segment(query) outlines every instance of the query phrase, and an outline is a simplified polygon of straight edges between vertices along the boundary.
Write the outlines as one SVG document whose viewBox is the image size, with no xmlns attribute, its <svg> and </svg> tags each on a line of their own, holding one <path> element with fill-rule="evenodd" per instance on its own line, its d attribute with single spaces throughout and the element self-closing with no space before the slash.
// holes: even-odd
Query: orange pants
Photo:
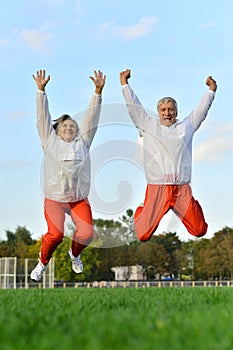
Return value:
<svg viewBox="0 0 233 350">
<path fill-rule="evenodd" d="M 134 223 L 137 236 L 140 241 L 146 241 L 150 239 L 157 228 L 163 216 L 171 209 L 173 210 L 175 214 L 179 217 L 187 229 L 189 233 L 197 237 L 205 236 L 208 226 L 205 221 L 202 209 L 199 203 L 193 197 L 191 188 L 189 184 L 179 185 L 160 185 L 148 184 L 146 191 L 144 205 L 137 208 L 134 217 Z"/>
<path fill-rule="evenodd" d="M 72 240 L 72 253 L 76 258 L 86 246 L 92 242 L 94 235 L 92 215 L 91 208 L 89 203 L 87 199 L 76 202 L 72 202 L 66 203 L 54 201 L 49 199 L 45 198 L 44 205 L 45 220 L 46 218 L 48 229 L 47 233 L 43 236 L 40 257 L 42 264 L 46 265 L 49 261 L 57 247 L 63 240 L 64 236 L 64 229 L 65 215 L 66 213 L 70 215 L 75 225 L 76 229 L 73 235 Z"/>
</svg>

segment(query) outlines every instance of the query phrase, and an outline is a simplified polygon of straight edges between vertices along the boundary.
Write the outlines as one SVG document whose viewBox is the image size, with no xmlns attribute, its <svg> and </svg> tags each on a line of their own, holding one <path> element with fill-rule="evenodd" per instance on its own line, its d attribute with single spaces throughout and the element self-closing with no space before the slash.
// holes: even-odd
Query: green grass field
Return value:
<svg viewBox="0 0 233 350">
<path fill-rule="evenodd" d="M 0 290 L 0 350 L 46 350 L 71 350 L 75 349 L 92 350 L 109 350 L 113 349 L 126 350 L 171 350 L 233 350 L 233 290 L 229 288 L 216 288 L 145 288 L 135 289 L 131 288 L 121 289 L 58 289 Z"/>
</svg>

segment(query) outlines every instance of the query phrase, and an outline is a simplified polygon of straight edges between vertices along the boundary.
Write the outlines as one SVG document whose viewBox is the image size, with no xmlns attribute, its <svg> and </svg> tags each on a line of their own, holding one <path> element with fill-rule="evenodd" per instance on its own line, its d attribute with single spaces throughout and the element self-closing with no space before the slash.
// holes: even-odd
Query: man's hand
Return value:
<svg viewBox="0 0 233 350">
<path fill-rule="evenodd" d="M 130 77 L 131 72 L 130 69 L 127 69 L 127 70 L 120 72 L 120 81 L 121 85 L 123 85 L 128 84 L 128 80 Z"/>
<path fill-rule="evenodd" d="M 32 76 L 35 81 L 37 85 L 39 90 L 44 91 L 45 91 L 45 87 L 48 82 L 50 79 L 50 75 L 48 75 L 47 79 L 46 76 L 46 72 L 45 70 L 41 70 L 36 72 L 36 76 L 34 75 L 32 75 Z"/>
<path fill-rule="evenodd" d="M 96 93 L 100 95 L 105 84 L 106 76 L 105 74 L 103 77 L 103 73 L 99 70 L 98 72 L 96 71 L 94 71 L 94 73 L 95 77 L 91 76 L 90 77 L 90 78 L 93 82 L 95 84 L 96 90 L 95 88 L 95 93 Z"/>
<path fill-rule="evenodd" d="M 209 89 L 215 92 L 217 89 L 217 85 L 216 81 L 211 77 L 213 76 L 208 76 L 206 80 L 206 85 L 209 86 Z"/>
</svg>

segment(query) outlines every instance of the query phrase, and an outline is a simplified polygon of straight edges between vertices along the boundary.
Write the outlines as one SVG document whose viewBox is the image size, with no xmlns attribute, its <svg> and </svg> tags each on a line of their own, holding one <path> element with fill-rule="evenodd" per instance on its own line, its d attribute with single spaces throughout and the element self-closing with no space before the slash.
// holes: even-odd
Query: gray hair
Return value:
<svg viewBox="0 0 233 350">
<path fill-rule="evenodd" d="M 79 129 L 78 122 L 77 124 L 76 120 L 72 119 L 70 115 L 66 114 L 63 114 L 63 115 L 56 119 L 54 121 L 53 127 L 57 133 L 57 130 L 60 125 L 61 126 L 62 123 L 66 120 L 70 120 L 76 125 L 77 131 L 77 133 Z"/>
<path fill-rule="evenodd" d="M 166 103 L 171 102 L 173 103 L 175 107 L 176 113 L 178 113 L 178 108 L 177 103 L 175 99 L 171 97 L 164 97 L 160 99 L 157 103 L 157 110 L 159 109 L 160 105 Z"/>
</svg>

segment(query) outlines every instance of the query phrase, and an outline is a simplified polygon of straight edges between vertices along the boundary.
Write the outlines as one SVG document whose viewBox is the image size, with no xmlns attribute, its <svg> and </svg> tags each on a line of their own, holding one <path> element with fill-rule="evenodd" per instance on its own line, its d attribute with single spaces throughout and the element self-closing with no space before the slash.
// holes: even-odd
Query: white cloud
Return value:
<svg viewBox="0 0 233 350">
<path fill-rule="evenodd" d="M 210 138 L 200 144 L 194 151 L 194 161 L 201 162 L 219 162 L 227 160 L 229 157 L 233 158 L 233 122 L 228 124 L 221 127 L 217 127 L 216 130 Z"/>
<path fill-rule="evenodd" d="M 97 30 L 95 35 L 97 39 L 103 39 L 111 32 L 115 25 L 114 26 L 114 22 L 110 22 L 102 24 L 101 24 Z"/>
<path fill-rule="evenodd" d="M 10 162 L 0 163 L 0 168 L 1 170 L 14 169 L 19 169 L 31 166 L 32 164 L 33 163 L 22 161 L 14 161 Z"/>
<path fill-rule="evenodd" d="M 130 40 L 147 35 L 148 34 L 152 31 L 154 27 L 158 22 L 158 18 L 154 16 L 150 16 L 148 17 L 144 17 L 139 20 L 135 25 L 123 27 L 116 27 L 115 30 L 116 36 L 118 33 L 120 37 L 124 40 Z"/>
<path fill-rule="evenodd" d="M 46 4 L 50 4 L 54 6 L 57 6 L 65 4 L 65 0 L 46 0 Z"/>
<path fill-rule="evenodd" d="M 8 116 L 9 120 L 14 121 L 18 121 L 28 117 L 31 116 L 31 113 L 24 111 L 23 111 L 17 110 L 19 111 L 15 111 L 8 114 Z"/>
<path fill-rule="evenodd" d="M 207 22 L 201 23 L 201 27 L 206 28 L 206 29 L 215 27 L 215 23 L 211 21 Z"/>
<path fill-rule="evenodd" d="M 218 129 L 219 133 L 223 134 L 226 135 L 224 134 L 229 134 L 233 135 L 233 123 L 229 123 L 221 125 Z"/>
<path fill-rule="evenodd" d="M 51 34 L 42 29 L 37 30 L 35 29 L 23 29 L 19 34 L 20 39 L 31 49 L 34 50 L 41 50 L 48 51 L 49 47 L 49 44 L 52 38 Z"/>
<path fill-rule="evenodd" d="M 81 15 L 82 13 L 81 0 L 76 0 L 75 6 L 76 12 L 77 15 Z"/>
<path fill-rule="evenodd" d="M 9 43 L 9 39 L 5 39 L 7 38 L 3 39 L 0 39 L 0 48 L 2 48 L 8 45 Z"/>
<path fill-rule="evenodd" d="M 124 41 L 134 40 L 134 39 L 145 36 L 151 33 L 155 26 L 159 22 L 159 18 L 155 16 L 149 16 L 147 17 L 143 17 L 139 19 L 139 21 L 135 24 L 131 26 L 118 26 L 113 22 L 111 22 L 103 24 L 98 28 L 97 33 L 97 38 L 101 39 L 109 35 L 119 37 Z"/>
</svg>

